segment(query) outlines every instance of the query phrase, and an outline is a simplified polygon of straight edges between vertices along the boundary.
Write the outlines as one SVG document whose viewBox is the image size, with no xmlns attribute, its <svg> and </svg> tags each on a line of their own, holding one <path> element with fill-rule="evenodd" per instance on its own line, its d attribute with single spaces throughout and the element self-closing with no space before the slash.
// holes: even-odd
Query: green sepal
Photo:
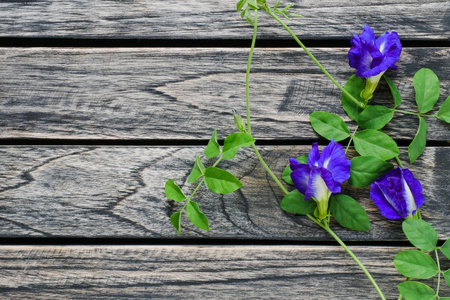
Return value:
<svg viewBox="0 0 450 300">
<path fill-rule="evenodd" d="M 427 113 L 433 108 L 439 97 L 440 91 L 439 80 L 435 73 L 431 69 L 423 68 L 416 72 L 413 78 L 413 83 L 415 91 L 415 97 L 420 113 Z"/>
<path fill-rule="evenodd" d="M 418 250 L 407 250 L 399 253 L 395 256 L 394 263 L 395 268 L 403 275 L 407 277 L 422 279 L 430 278 L 436 275 L 438 271 L 438 268 L 435 261 L 428 255 Z"/>
<path fill-rule="evenodd" d="M 402 222 L 402 229 L 404 233 L 408 239 L 411 243 L 413 245 L 417 248 L 427 252 L 435 250 L 437 244 L 438 238 L 437 234 L 433 227 L 424 220 L 416 219 L 409 219 Z"/>
<path fill-rule="evenodd" d="M 255 139 L 250 135 L 246 133 L 238 132 L 240 133 L 235 133 L 231 134 L 225 139 L 223 149 L 223 156 L 222 154 L 223 159 L 228 160 L 234 158 L 234 157 L 239 149 L 239 148 L 243 147 L 247 147 L 255 143 Z"/>
<path fill-rule="evenodd" d="M 449 259 L 450 259 L 450 239 L 446 239 L 448 240 L 440 247 L 441 252 Z"/>
<path fill-rule="evenodd" d="M 364 99 L 361 98 L 361 92 L 365 89 L 365 85 L 362 78 L 352 75 L 345 84 L 344 89 L 358 101 L 362 105 L 366 104 L 365 103 Z M 358 105 L 342 92 L 341 102 L 342 100 L 342 106 L 345 111 L 350 118 L 357 122 L 360 114 L 364 109 Z"/>
<path fill-rule="evenodd" d="M 227 171 L 216 167 L 208 167 L 205 171 L 205 184 L 212 192 L 222 194 L 226 194 L 231 193 L 240 188 L 242 184 L 234 175 Z"/>
<path fill-rule="evenodd" d="M 181 235 L 181 229 L 180 218 L 181 212 L 176 212 L 172 214 L 170 218 L 172 224 L 177 230 L 179 235 L 180 233 Z"/>
<path fill-rule="evenodd" d="M 384 175 L 394 167 L 392 164 L 381 159 L 373 156 L 359 156 L 352 158 L 351 163 L 349 183 L 355 187 L 365 187 L 369 185 L 376 179 Z"/>
<path fill-rule="evenodd" d="M 196 160 L 194 164 L 193 168 L 189 176 L 187 181 L 190 183 L 192 183 L 198 180 L 198 178 L 199 178 L 204 175 L 205 169 L 205 168 L 199 156 L 196 156 Z"/>
<path fill-rule="evenodd" d="M 167 197 L 168 198 L 177 202 L 181 202 L 185 200 L 187 198 L 186 197 L 183 193 L 178 185 L 176 184 L 175 183 L 173 179 L 170 179 L 166 182 L 165 187 L 165 193 Z"/>
<path fill-rule="evenodd" d="M 293 182 L 290 175 L 291 175 L 292 171 L 290 167 L 290 164 L 288 164 L 284 170 L 282 174 L 282 179 L 287 183 L 291 185 L 293 185 Z M 307 164 L 308 154 L 307 154 L 297 158 L 295 159 L 301 163 L 302 164 Z"/>
<path fill-rule="evenodd" d="M 359 231 L 366 231 L 370 229 L 370 221 L 364 208 L 355 200 L 351 197 L 343 194 L 338 194 L 331 197 L 330 204 L 330 210 L 332 215 L 341 226 L 354 230 Z"/>
<path fill-rule="evenodd" d="M 426 144 L 426 138 L 428 127 L 428 126 L 424 118 L 420 117 L 419 118 L 419 127 L 417 132 L 416 135 L 411 143 L 408 148 L 408 154 L 410 161 L 411 164 L 422 154 L 425 148 Z"/>
<path fill-rule="evenodd" d="M 338 116 L 334 114 L 326 112 L 315 112 L 310 115 L 310 121 L 313 128 L 319 135 L 329 140 L 333 139 L 337 142 L 345 139 L 350 137 L 350 132 L 347 126 L 343 120 Z"/>
<path fill-rule="evenodd" d="M 208 143 L 206 149 L 205 147 L 204 153 L 207 158 L 210 158 L 215 157 L 220 154 L 220 146 L 218 142 L 218 138 L 217 131 L 215 128 L 214 131 Z"/>
<path fill-rule="evenodd" d="M 316 202 L 312 200 L 306 201 L 304 199 L 305 196 L 295 189 L 287 194 L 282 200 L 280 204 L 281 208 L 285 211 L 290 213 L 297 214 L 305 215 L 313 212 L 316 207 Z"/>
<path fill-rule="evenodd" d="M 359 117 L 358 121 L 358 125 L 362 128 L 367 129 L 373 129 L 378 130 L 384 127 L 393 117 L 393 110 L 384 106 L 377 105 L 373 105 L 375 106 L 370 106 L 363 110 Z"/>
<path fill-rule="evenodd" d="M 394 140 L 387 135 L 382 132 L 371 129 L 366 129 L 355 134 L 354 139 L 354 146 L 356 150 L 360 155 L 365 156 L 374 156 L 379 158 L 383 160 L 387 160 L 395 157 L 399 155 L 399 150 L 397 145 Z"/>
<path fill-rule="evenodd" d="M 206 230 L 209 230 L 209 222 L 205 214 L 200 211 L 197 203 L 193 201 L 189 201 L 186 206 L 186 212 L 190 220 L 193 224 L 199 228 Z"/>
<path fill-rule="evenodd" d="M 433 289 L 426 285 L 419 282 L 410 281 L 406 282 L 403 282 L 398 285 L 398 289 L 401 295 L 407 300 L 434 300 L 435 298 L 435 293 Z"/>
<path fill-rule="evenodd" d="M 394 100 L 394 108 L 400 106 L 402 101 L 400 93 L 394 82 L 387 76 L 385 75 L 383 75 L 384 78 L 388 84 L 389 87 Z"/>
<path fill-rule="evenodd" d="M 450 123 L 450 95 L 444 102 L 441 106 L 438 112 L 437 117 L 439 119 L 448 123 Z"/>
</svg>

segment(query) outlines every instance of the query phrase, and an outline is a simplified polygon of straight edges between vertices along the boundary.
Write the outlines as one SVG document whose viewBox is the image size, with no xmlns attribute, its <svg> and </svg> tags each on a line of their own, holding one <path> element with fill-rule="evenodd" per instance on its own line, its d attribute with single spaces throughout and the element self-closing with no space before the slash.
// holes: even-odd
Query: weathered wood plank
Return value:
<svg viewBox="0 0 450 300">
<path fill-rule="evenodd" d="M 213 128 L 217 128 L 221 138 L 234 131 L 231 108 L 245 113 L 245 71 L 248 49 L 242 49 L 70 49 L 25 48 L 15 49 L 1 48 L 0 56 L 0 138 L 117 139 L 163 139 L 167 140 L 208 139 Z M 332 112 L 346 116 L 340 105 L 340 92 L 303 52 L 296 49 L 257 49 L 255 53 L 251 87 L 253 126 L 255 136 L 259 139 L 291 139 L 301 140 L 318 138 L 309 124 L 309 113 L 320 110 Z M 403 97 L 402 109 L 416 110 L 412 80 L 413 74 L 422 67 L 432 68 L 441 80 L 441 96 L 439 106 L 450 93 L 449 64 L 450 49 L 445 48 L 408 48 L 403 51 L 397 71 L 387 71 L 398 85 Z M 342 85 L 354 71 L 347 64 L 347 49 L 311 49 Z M 418 124 L 417 118 L 398 114 L 386 132 L 398 139 L 412 139 L 416 132 Z M 450 140 L 449 125 L 435 119 L 429 119 L 429 140 Z M 392 98 L 386 84 L 382 83 L 372 102 L 392 105 Z"/>
<path fill-rule="evenodd" d="M 62 1 L 50 0 L 37 0 L 33 1 L 0 1 L 2 16 L 0 23 L 0 37 L 51 37 L 90 38 L 95 37 L 161 39 L 223 39 L 250 38 L 252 32 L 249 25 L 241 19 L 235 9 L 236 1 L 208 1 L 188 0 L 181 2 L 174 0 L 116 1 L 84 0 Z M 412 0 L 368 1 L 336 1 L 292 0 L 296 5 L 293 11 L 305 16 L 289 24 L 301 37 L 312 39 L 349 38 L 353 32 L 359 32 L 364 24 L 372 25 L 380 33 L 386 30 L 395 30 L 407 39 L 450 39 L 450 3 L 445 0 L 434 0 L 422 1 Z M 289 38 L 287 33 L 266 15 L 261 13 L 260 22 L 261 38 Z M 268 1 L 273 6 L 276 1 Z"/>
<path fill-rule="evenodd" d="M 196 186 L 186 182 L 196 154 L 202 156 L 202 147 L 71 147 L 52 146 L 26 147 L 0 147 L 0 237 L 80 237 L 189 238 L 292 240 L 332 240 L 326 233 L 305 217 L 284 213 L 279 206 L 283 194 L 260 165 L 251 149 L 244 149 L 231 161 L 223 162 L 219 165 L 236 175 L 245 185 L 237 192 L 226 195 L 213 194 L 203 186 L 194 198 L 210 220 L 210 231 L 201 230 L 192 225 L 187 218 L 183 217 L 183 234 L 179 237 L 169 221 L 170 215 L 181 208 L 181 204 L 164 198 L 164 184 L 171 177 L 189 194 Z M 448 222 L 450 183 L 450 148 L 427 148 L 425 154 L 410 168 L 423 185 L 426 202 L 421 211 L 424 218 L 436 228 L 441 239 L 450 237 L 450 227 Z M 333 223 L 336 232 L 345 240 L 374 241 L 404 240 L 400 222 L 389 221 L 383 218 L 376 207 L 369 199 L 369 189 L 352 189 L 346 185 L 345 192 L 357 199 L 366 209 L 373 224 L 369 232 L 351 232 Z M 273 147 L 265 146 L 261 151 L 268 164 L 276 174 L 281 174 L 289 158 L 308 153 L 310 146 L 287 146 Z M 406 162 L 406 154 L 403 148 L 402 157 Z"/>
<path fill-rule="evenodd" d="M 117 246 L 49 246 L 44 247 L 18 246 L 2 246 L 0 250 L 0 296 L 11 299 L 86 298 L 106 298 L 197 299 L 330 299 L 330 295 L 334 299 L 379 299 L 375 290 L 364 274 L 347 254 L 340 247 L 318 246 Z M 395 269 L 392 262 L 395 256 L 403 248 L 377 247 L 350 247 L 368 268 L 388 299 L 396 299 L 398 295 L 397 284 L 405 280 Z M 450 295 L 450 289 L 441 283 L 440 295 Z M 436 288 L 436 278 L 424 282 Z M 444 259 L 442 269 L 450 267 L 449 261 Z"/>
</svg>

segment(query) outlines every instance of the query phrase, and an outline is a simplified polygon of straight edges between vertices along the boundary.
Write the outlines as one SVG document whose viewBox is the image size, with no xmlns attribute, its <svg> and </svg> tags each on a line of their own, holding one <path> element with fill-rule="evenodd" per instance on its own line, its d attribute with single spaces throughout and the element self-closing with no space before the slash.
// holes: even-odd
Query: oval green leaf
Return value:
<svg viewBox="0 0 450 300">
<path fill-rule="evenodd" d="M 293 185 L 293 182 L 290 175 L 291 175 L 292 171 L 289 164 L 288 164 L 284 170 L 282 174 L 282 179 L 287 183 L 291 185 Z M 297 158 L 296 160 L 303 164 L 307 164 L 308 154 L 302 156 Z"/>
<path fill-rule="evenodd" d="M 280 204 L 281 208 L 285 211 L 290 213 L 297 214 L 305 215 L 313 212 L 316 206 L 316 202 L 312 200 L 306 201 L 304 199 L 304 195 L 297 190 L 293 190 L 288 194 L 284 197 Z"/>
<path fill-rule="evenodd" d="M 445 280 L 448 286 L 450 286 L 450 269 L 448 270 L 443 273 L 444 277 Z M 442 299 L 442 298 L 443 297 L 439 298 Z"/>
<path fill-rule="evenodd" d="M 208 143 L 206 149 L 205 147 L 204 153 L 207 158 L 210 158 L 215 157 L 220 154 L 220 146 L 218 142 L 218 138 L 217 131 L 215 128 L 214 131 Z"/>
<path fill-rule="evenodd" d="M 198 180 L 198 178 L 199 178 L 204 175 L 205 168 L 199 156 L 196 156 L 196 160 L 194 164 L 193 168 L 189 176 L 187 181 L 190 183 L 192 183 Z"/>
<path fill-rule="evenodd" d="M 435 250 L 437 244 L 438 238 L 437 234 L 433 227 L 425 221 L 418 219 L 407 219 L 402 224 L 402 228 L 404 233 L 408 239 L 415 247 L 425 251 L 431 251 Z"/>
<path fill-rule="evenodd" d="M 426 144 L 426 138 L 428 127 L 426 122 L 424 118 L 420 117 L 419 118 L 419 127 L 415 137 L 411 143 L 408 148 L 408 154 L 410 161 L 411 164 L 422 154 L 425 148 Z"/>
<path fill-rule="evenodd" d="M 334 114 L 326 112 L 315 112 L 310 115 L 310 121 L 313 128 L 319 135 L 329 140 L 333 139 L 337 142 L 345 139 L 350 136 L 350 132 L 347 126 L 343 120 L 338 116 Z"/>
<path fill-rule="evenodd" d="M 422 283 L 418 282 L 408 281 L 409 282 L 404 282 L 398 285 L 398 289 L 400 293 L 405 299 L 410 300 L 433 300 L 435 297 L 435 293 L 433 289 L 426 285 Z"/>
<path fill-rule="evenodd" d="M 413 86 L 414 84 L 416 102 L 421 113 L 425 113 L 430 111 L 433 108 L 439 97 L 440 91 L 439 80 L 435 73 L 431 69 L 423 68 L 416 72 L 413 78 Z"/>
<path fill-rule="evenodd" d="M 209 230 L 209 223 L 207 218 L 204 213 L 200 212 L 199 207 L 197 203 L 193 201 L 189 201 L 187 204 L 186 208 L 186 212 L 190 220 L 193 224 L 199 228 L 206 230 Z"/>
<path fill-rule="evenodd" d="M 205 171 L 205 184 L 212 192 L 222 194 L 226 194 L 231 193 L 240 188 L 242 184 L 234 175 L 229 172 L 216 167 L 208 167 Z"/>
<path fill-rule="evenodd" d="M 438 268 L 434 260 L 428 255 L 418 250 L 407 250 L 401 252 L 396 255 L 394 261 L 394 265 L 399 272 L 406 277 L 416 278 L 421 279 L 425 279 L 430 278 L 437 274 Z"/>
<path fill-rule="evenodd" d="M 450 239 L 448 239 L 440 248 L 441 252 L 448 258 L 450 259 Z"/>
<path fill-rule="evenodd" d="M 349 196 L 341 194 L 331 196 L 330 209 L 333 216 L 340 225 L 347 228 L 358 231 L 366 231 L 370 229 L 370 221 L 364 208 L 355 200 Z"/>
<path fill-rule="evenodd" d="M 176 212 L 172 214 L 170 218 L 172 224 L 177 230 L 179 235 L 180 234 L 181 234 L 180 220 L 181 212 Z"/>
<path fill-rule="evenodd" d="M 360 95 L 365 88 L 364 82 L 363 82 L 362 78 L 352 75 L 345 84 L 344 89 L 357 100 L 360 104 L 364 104 L 365 102 Z M 363 111 L 362 107 L 358 105 L 346 95 L 342 92 L 342 97 L 341 99 L 343 108 L 346 112 L 349 117 L 355 121 L 358 121 L 359 115 Z"/>
<path fill-rule="evenodd" d="M 358 156 L 351 159 L 351 165 L 349 182 L 352 186 L 357 187 L 365 187 L 369 185 L 376 179 L 384 175 L 389 171 L 393 169 L 393 165 L 390 163 L 373 156 Z"/>
<path fill-rule="evenodd" d="M 250 145 L 254 144 L 255 140 L 254 139 L 251 135 L 244 133 L 239 132 L 241 133 L 235 133 L 231 134 L 225 139 L 223 149 L 223 156 L 222 154 L 223 159 L 228 160 L 233 158 L 236 154 L 239 148 L 244 147 L 250 146 Z"/>
<path fill-rule="evenodd" d="M 358 125 L 362 128 L 367 129 L 373 129 L 377 130 L 383 128 L 392 118 L 394 113 L 391 109 L 384 106 L 376 105 L 374 106 L 370 106 L 363 110 L 359 117 L 358 121 Z"/>
<path fill-rule="evenodd" d="M 394 101 L 394 108 L 399 106 L 400 104 L 401 106 L 401 101 L 402 101 L 400 93 L 394 82 L 387 76 L 385 75 L 383 75 L 384 78 L 388 84 L 392 94 Z"/>
<path fill-rule="evenodd" d="M 170 179 L 166 182 L 165 187 L 165 193 L 167 197 L 168 198 L 175 201 L 180 202 L 184 201 L 186 198 L 186 197 L 181 190 L 178 185 L 176 185 L 173 179 Z"/>
<path fill-rule="evenodd" d="M 436 117 L 443 121 L 450 123 L 450 95 L 441 106 Z"/>
<path fill-rule="evenodd" d="M 394 140 L 387 135 L 379 131 L 374 130 L 370 129 L 366 129 L 357 133 L 354 137 L 354 145 L 356 150 L 360 155 L 365 156 L 374 156 L 379 158 L 383 160 L 387 160 L 395 157 L 399 155 L 399 150 Z"/>
</svg>

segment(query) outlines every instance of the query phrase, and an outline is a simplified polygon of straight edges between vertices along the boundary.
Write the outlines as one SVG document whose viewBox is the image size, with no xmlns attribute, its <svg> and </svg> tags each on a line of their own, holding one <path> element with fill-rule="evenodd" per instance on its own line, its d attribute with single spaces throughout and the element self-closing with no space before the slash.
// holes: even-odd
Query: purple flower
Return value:
<svg viewBox="0 0 450 300">
<path fill-rule="evenodd" d="M 305 195 L 305 200 L 312 199 L 317 202 L 319 210 L 319 218 L 325 217 L 328 209 L 328 202 L 331 195 L 337 193 L 341 192 L 341 184 L 349 178 L 351 161 L 346 158 L 345 153 L 341 145 L 337 143 L 332 139 L 330 143 L 324 148 L 320 155 L 317 143 L 314 143 L 312 148 L 308 156 L 307 164 L 301 164 L 296 159 L 290 158 L 291 177 L 295 187 L 298 191 Z"/>
<path fill-rule="evenodd" d="M 373 31 L 371 27 L 366 24 L 363 28 L 363 32 L 359 36 L 355 34 L 351 42 L 352 47 L 348 53 L 349 62 L 350 66 L 357 69 L 356 77 L 367 78 L 366 88 L 362 97 L 367 100 L 370 99 L 377 85 L 379 80 L 385 71 L 389 68 L 396 69 L 395 63 L 398 61 L 402 50 L 402 46 L 398 34 L 395 32 L 387 32 L 376 39 Z"/>
<path fill-rule="evenodd" d="M 398 167 L 392 170 L 383 176 L 377 179 L 372 183 L 371 188 L 370 197 L 380 209 L 382 215 L 388 219 L 399 220 L 413 217 L 418 209 L 424 202 L 424 198 L 422 192 L 422 187 L 420 183 L 409 170 Z"/>
</svg>

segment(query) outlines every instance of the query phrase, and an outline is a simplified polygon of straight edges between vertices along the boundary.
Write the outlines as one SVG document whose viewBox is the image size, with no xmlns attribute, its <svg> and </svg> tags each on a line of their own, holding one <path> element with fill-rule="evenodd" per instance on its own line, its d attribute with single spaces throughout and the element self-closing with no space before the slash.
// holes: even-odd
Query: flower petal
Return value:
<svg viewBox="0 0 450 300">
<path fill-rule="evenodd" d="M 350 66 L 356 69 L 359 67 L 360 62 L 361 58 L 361 54 L 360 39 L 356 34 L 353 34 L 354 36 L 352 40 L 351 39 L 351 44 L 352 46 L 348 53 L 349 63 Z"/>
<path fill-rule="evenodd" d="M 346 157 L 345 153 L 341 145 L 332 139 L 330 143 L 323 149 L 319 161 L 319 166 L 325 168 L 331 173 L 333 180 L 340 184 L 349 179 L 350 175 L 350 171 L 351 163 Z"/>
<path fill-rule="evenodd" d="M 290 158 L 289 161 L 290 169 L 293 171 L 298 170 L 296 169 L 300 168 L 301 164 L 300 162 L 293 158 Z"/>
<path fill-rule="evenodd" d="M 395 220 L 400 220 L 404 218 L 404 217 L 398 214 L 398 213 L 391 205 L 387 200 L 384 194 L 380 188 L 378 183 L 377 182 L 373 182 L 371 186 L 370 197 L 370 199 L 374 201 L 374 202 L 380 210 L 381 214 L 388 219 Z"/>
<path fill-rule="evenodd" d="M 318 166 L 318 163 L 320 156 L 318 148 L 318 143 L 314 143 L 311 150 L 310 151 L 308 155 L 308 157 L 307 164 L 311 166 Z"/>
<path fill-rule="evenodd" d="M 308 186 L 310 171 L 311 167 L 305 164 L 300 164 L 290 175 L 296 189 L 301 193 L 305 195 L 307 190 Z M 305 196 L 305 200 L 310 200 L 308 199 Z"/>
<path fill-rule="evenodd" d="M 362 41 L 368 42 L 374 44 L 375 44 L 375 35 L 372 28 L 370 26 L 366 25 L 364 25 L 363 28 L 363 30 L 360 36 L 359 36 Z"/>
<path fill-rule="evenodd" d="M 381 58 L 382 58 L 382 54 L 374 44 L 362 41 L 361 46 L 362 52 L 361 57 L 361 61 L 358 69 L 357 70 L 356 76 L 365 78 L 371 76 L 376 75 L 384 70 L 382 70 L 375 74 L 370 73 L 373 69 L 371 68 L 377 67 L 374 65 L 378 65 L 382 63 Z"/>
<path fill-rule="evenodd" d="M 425 200 L 423 194 L 423 192 L 421 184 L 408 169 L 402 169 L 402 174 L 410 193 L 406 196 L 403 196 L 406 198 L 407 208 L 410 207 L 415 208 L 411 210 L 408 210 L 408 213 L 410 213 L 414 215 L 416 210 L 423 204 Z"/>
<path fill-rule="evenodd" d="M 308 186 L 305 195 L 305 199 L 311 197 L 312 197 L 318 201 L 328 201 L 332 193 L 328 187 L 328 184 L 331 184 L 334 188 L 334 183 L 331 176 L 330 172 L 323 168 L 318 168 L 312 167 L 310 171 L 309 178 Z"/>
</svg>

